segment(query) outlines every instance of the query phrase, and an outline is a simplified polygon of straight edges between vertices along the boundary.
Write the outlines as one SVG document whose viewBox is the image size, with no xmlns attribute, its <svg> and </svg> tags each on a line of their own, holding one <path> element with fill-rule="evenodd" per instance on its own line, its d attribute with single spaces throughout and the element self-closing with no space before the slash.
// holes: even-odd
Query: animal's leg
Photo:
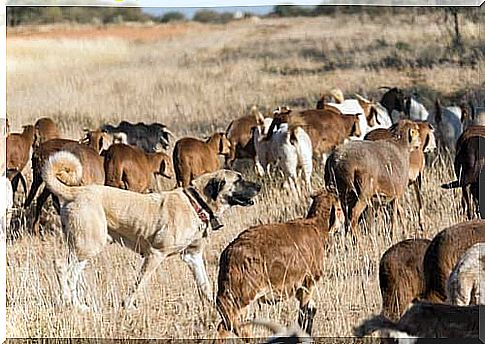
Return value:
<svg viewBox="0 0 485 344">
<path fill-rule="evenodd" d="M 401 216 L 402 218 L 402 211 L 401 211 L 399 202 L 398 198 L 394 198 L 396 199 L 392 200 L 392 208 L 393 210 L 391 227 L 391 231 L 390 235 L 392 240 L 394 234 L 397 229 L 398 225 L 398 217 L 401 218 L 401 222 L 403 222 Z"/>
<path fill-rule="evenodd" d="M 349 210 L 351 219 L 351 230 L 353 235 L 356 240 L 359 235 L 359 220 L 362 213 L 366 206 L 366 203 L 364 199 L 358 198 L 354 206 L 354 207 Z"/>
<path fill-rule="evenodd" d="M 134 286 L 128 294 L 128 296 L 125 300 L 124 304 L 124 308 L 129 309 L 135 308 L 134 303 L 136 294 L 138 290 L 146 284 L 149 279 L 156 269 L 161 263 L 166 256 L 166 255 L 158 251 L 154 250 L 147 253 L 140 271 Z"/>
<path fill-rule="evenodd" d="M 314 288 L 314 284 L 312 280 L 307 280 L 302 288 L 297 290 L 296 297 L 299 302 L 299 307 L 300 307 L 298 319 L 298 323 L 300 327 L 307 333 L 311 335 L 314 316 L 315 316 L 317 309 L 313 300 L 312 299 Z"/>
<path fill-rule="evenodd" d="M 463 207 L 466 213 L 468 220 L 472 220 L 474 215 L 473 212 L 472 202 L 469 187 L 470 186 L 466 185 L 462 187 L 462 193 L 463 191 L 462 198 L 462 202 L 464 202 L 464 203 Z"/>
<path fill-rule="evenodd" d="M 32 224 L 32 232 L 36 234 L 39 234 L 39 222 L 43 206 L 47 199 L 51 194 L 49 190 L 45 185 L 44 188 L 42 192 L 37 199 L 36 204 L 35 212 L 34 216 L 34 220 Z"/>
<path fill-rule="evenodd" d="M 223 320 L 219 324 L 217 328 L 218 336 L 219 339 L 225 339 L 229 338 L 234 337 L 234 334 L 241 338 L 252 338 L 252 333 L 251 329 L 247 326 L 241 326 L 241 315 L 245 313 L 247 306 L 246 307 L 238 308 L 225 309 L 225 314 L 221 313 Z"/>
<path fill-rule="evenodd" d="M 78 260 L 76 256 L 71 252 L 70 252 L 68 257 L 67 268 L 62 268 L 58 273 L 58 279 L 62 289 L 63 300 L 73 306 L 83 311 L 87 310 L 89 307 L 85 304 L 79 300 L 78 289 L 81 276 L 86 264 L 86 260 Z"/>
<path fill-rule="evenodd" d="M 39 176 L 35 173 L 34 172 L 32 184 L 28 194 L 27 199 L 26 199 L 23 207 L 25 208 L 29 207 L 37 193 L 38 190 L 41 185 L 42 185 L 43 181 L 40 176 Z"/>
<path fill-rule="evenodd" d="M 417 178 L 417 179 L 413 184 L 415 191 L 417 199 L 418 205 L 418 215 L 420 230 L 424 232 L 424 217 L 423 200 L 421 192 L 422 178 L 421 173 L 420 173 Z"/>
<path fill-rule="evenodd" d="M 213 303 L 211 286 L 206 270 L 203 258 L 203 248 L 201 244 L 196 246 L 191 246 L 186 249 L 182 252 L 182 258 L 189 267 L 194 277 L 201 300 L 207 299 L 211 303 Z"/>
</svg>

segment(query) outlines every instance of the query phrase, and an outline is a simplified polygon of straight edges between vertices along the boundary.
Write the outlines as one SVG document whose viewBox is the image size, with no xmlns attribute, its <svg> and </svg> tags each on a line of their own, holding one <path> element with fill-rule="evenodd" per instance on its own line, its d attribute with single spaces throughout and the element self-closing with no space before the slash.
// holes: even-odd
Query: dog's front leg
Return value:
<svg viewBox="0 0 485 344">
<path fill-rule="evenodd" d="M 203 245 L 195 245 L 187 248 L 182 252 L 182 259 L 186 262 L 194 276 L 197 286 L 199 295 L 202 300 L 207 299 L 211 303 L 213 303 L 211 286 L 206 270 L 203 258 Z"/>
</svg>

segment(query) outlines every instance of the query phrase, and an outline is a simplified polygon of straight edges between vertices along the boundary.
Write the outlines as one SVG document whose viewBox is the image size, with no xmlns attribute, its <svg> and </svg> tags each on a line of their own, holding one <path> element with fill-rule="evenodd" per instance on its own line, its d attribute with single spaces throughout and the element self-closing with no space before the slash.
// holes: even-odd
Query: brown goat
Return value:
<svg viewBox="0 0 485 344">
<path fill-rule="evenodd" d="M 36 195 L 38 190 L 43 183 L 42 174 L 42 168 L 44 164 L 48 159 L 51 154 L 63 150 L 73 153 L 80 161 L 83 167 L 83 175 L 81 181 L 81 185 L 98 184 L 103 186 L 105 177 L 103 165 L 103 158 L 93 149 L 76 141 L 65 139 L 54 139 L 44 142 L 34 149 L 32 156 L 32 166 L 33 178 L 32 185 L 23 208 L 29 207 Z M 33 225 L 33 232 L 38 233 L 39 220 L 42 208 L 47 199 L 52 194 L 45 186 L 42 192 L 37 199 Z M 55 208 L 59 211 L 59 200 L 53 194 Z"/>
<path fill-rule="evenodd" d="M 338 147 L 329 157 L 325 166 L 325 184 L 339 196 L 344 211 L 346 232 L 351 228 L 354 239 L 356 238 L 358 221 L 368 202 L 375 196 L 390 200 L 393 206 L 393 214 L 392 229 L 397 228 L 397 217 L 399 210 L 399 200 L 408 183 L 409 175 L 409 155 L 412 149 L 418 148 L 420 144 L 419 135 L 419 129 L 416 123 L 408 120 L 403 120 L 392 126 L 394 140 L 377 142 L 369 141 L 353 141 Z"/>
<path fill-rule="evenodd" d="M 458 306 L 445 304 L 424 302 L 414 302 L 397 322 L 391 320 L 382 315 L 375 316 L 366 320 L 359 326 L 354 328 L 354 335 L 361 337 L 377 331 L 381 331 L 391 338 L 407 338 L 406 343 L 416 343 L 408 339 L 425 338 L 474 338 L 478 339 L 479 333 L 479 306 Z"/>
<path fill-rule="evenodd" d="M 102 152 L 107 150 L 115 141 L 113 135 L 106 132 L 100 129 L 90 130 L 85 128 L 84 131 L 85 133 L 83 137 L 80 142 L 83 143 L 92 148 L 101 154 Z"/>
<path fill-rule="evenodd" d="M 485 146 L 485 126 L 474 125 L 468 127 L 462 134 L 457 141 L 456 148 L 456 154 L 454 164 L 455 173 L 458 179 L 455 181 L 442 185 L 443 188 L 448 189 L 462 187 L 462 206 L 464 211 L 467 215 L 468 219 L 472 219 L 475 211 L 472 204 L 475 203 L 475 208 L 479 208 L 480 193 L 479 188 L 480 176 L 485 166 L 485 153 L 479 148 Z M 472 195 L 475 201 L 470 200 Z"/>
<path fill-rule="evenodd" d="M 423 260 L 427 247 L 431 241 L 427 239 L 408 239 L 397 243 L 392 246 L 382 255 L 379 265 L 379 281 L 382 300 L 382 314 L 392 320 L 398 320 L 404 312 L 406 308 L 412 301 L 423 293 L 424 289 L 423 264 Z"/>
<path fill-rule="evenodd" d="M 305 129 L 311 140 L 314 154 L 325 159 L 328 154 L 337 146 L 345 141 L 348 137 L 361 135 L 358 115 L 342 115 L 337 111 L 326 109 L 322 110 L 305 110 L 290 115 L 301 119 L 308 125 Z"/>
<path fill-rule="evenodd" d="M 285 223 L 268 224 L 252 227 L 244 231 L 222 251 L 219 264 L 218 287 L 216 302 L 222 321 L 218 327 L 218 332 L 221 337 L 229 336 L 231 331 L 241 337 L 250 337 L 250 332 L 241 328 L 240 318 L 247 306 L 256 301 L 270 302 L 295 296 L 300 303 L 299 326 L 311 335 L 312 323 L 316 310 L 312 297 L 315 285 L 323 275 L 324 264 L 328 233 L 341 221 L 342 215 L 337 198 L 323 189 L 314 197 L 306 219 L 298 219 Z"/>
<path fill-rule="evenodd" d="M 37 120 L 34 126 L 35 130 L 34 139 L 34 145 L 37 146 L 42 143 L 46 141 L 60 137 L 59 131 L 54 121 L 51 118 L 45 117 Z"/>
<path fill-rule="evenodd" d="M 424 230 L 424 204 L 421 192 L 422 182 L 422 178 L 424 173 L 425 163 L 425 153 L 433 151 L 436 147 L 436 140 L 434 134 L 434 130 L 430 124 L 426 122 L 413 121 L 419 126 L 420 149 L 411 150 L 409 157 L 409 184 L 413 186 L 417 197 L 419 216 L 419 224 L 422 231 Z M 393 134 L 391 129 L 378 128 L 368 133 L 363 139 L 373 141 L 388 140 L 393 140 Z"/>
<path fill-rule="evenodd" d="M 230 154 L 230 150 L 231 144 L 224 133 L 215 133 L 205 142 L 198 139 L 189 137 L 178 140 L 175 145 L 173 152 L 173 166 L 175 173 L 178 186 L 187 187 L 193 179 L 203 174 L 213 172 L 221 168 L 218 155 L 226 155 Z"/>
<path fill-rule="evenodd" d="M 149 189 L 153 175 L 159 174 L 170 179 L 173 175 L 172 162 L 170 156 L 162 152 L 154 153 L 146 153 L 140 148 L 123 144 L 115 144 L 110 146 L 104 155 L 105 185 L 111 186 L 136 192 L 143 193 Z"/>
<path fill-rule="evenodd" d="M 249 158 L 254 160 L 255 156 L 255 150 L 251 132 L 251 128 L 264 124 L 264 116 L 258 111 L 256 107 L 253 107 L 250 114 L 232 121 L 229 125 L 226 131 L 226 136 L 230 143 L 230 151 L 225 160 L 226 167 L 232 168 L 235 160 L 238 159 Z"/>
<path fill-rule="evenodd" d="M 425 288 L 420 298 L 426 300 L 433 302 L 445 302 L 447 297 L 446 288 L 447 290 L 447 281 L 453 269 L 463 254 L 473 245 L 479 242 L 485 242 L 485 220 L 477 220 L 460 223 L 443 230 L 434 237 L 425 254 L 423 262 L 423 267 L 425 282 Z"/>
<path fill-rule="evenodd" d="M 27 187 L 22 172 L 29 160 L 31 147 L 34 141 L 34 127 L 31 125 L 25 125 L 22 133 L 12 133 L 7 136 L 6 143 L 7 150 L 6 151 L 6 160 L 7 176 L 12 182 L 13 195 L 15 196 L 19 181 L 21 182 L 25 193 L 27 193 Z"/>
</svg>

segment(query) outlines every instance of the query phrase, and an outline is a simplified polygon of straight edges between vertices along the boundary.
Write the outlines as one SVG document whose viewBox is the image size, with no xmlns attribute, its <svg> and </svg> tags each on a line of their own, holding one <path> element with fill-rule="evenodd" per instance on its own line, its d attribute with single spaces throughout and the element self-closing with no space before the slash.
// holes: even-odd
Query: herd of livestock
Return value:
<svg viewBox="0 0 485 344">
<path fill-rule="evenodd" d="M 217 132 L 204 140 L 188 137 L 178 139 L 165 125 L 122 122 L 117 126 L 106 125 L 94 130 L 86 130 L 81 140 L 62 138 L 54 120 L 42 117 L 33 125 L 24 125 L 22 133 L 10 133 L 6 121 L 6 164 L 1 186 L 7 196 L 4 230 L 8 233 L 15 193 L 21 185 L 26 195 L 23 208 L 36 204 L 33 217 L 28 227 L 34 233 L 41 233 L 40 219 L 43 207 L 50 196 L 58 213 L 68 201 L 46 180 L 59 152 L 69 152 L 80 164 L 78 186 L 101 185 L 130 191 L 130 195 L 158 192 L 153 188 L 155 175 L 176 179 L 177 188 L 190 191 L 187 196 L 198 218 L 206 228 L 219 229 L 222 225 L 214 208 L 224 184 L 212 185 L 213 177 L 202 190 L 193 188 L 206 175 L 225 169 L 233 170 L 238 159 L 252 159 L 257 176 L 282 176 L 283 186 L 296 201 L 302 196 L 304 187 L 313 199 L 306 217 L 283 223 L 262 224 L 245 230 L 223 250 L 220 257 L 216 306 L 222 319 L 217 331 L 220 336 L 251 337 L 250 325 L 264 325 L 285 336 L 311 334 L 316 308 L 313 295 L 317 282 L 322 278 L 329 233 L 344 228 L 354 241 L 359 240 L 362 215 L 370 204 L 390 203 L 392 207 L 390 230 L 395 230 L 403 212 L 399 203 L 407 187 L 412 185 L 417 196 L 420 230 L 424 228 L 424 207 L 421 192 L 427 154 L 437 149 L 454 153 L 455 181 L 443 181 L 442 189 L 462 188 L 462 209 L 469 220 L 443 230 L 432 239 L 407 239 L 392 246 L 383 254 L 379 266 L 379 280 L 382 297 L 382 312 L 355 327 L 355 334 L 361 337 L 379 330 L 382 336 L 437 337 L 478 337 L 478 305 L 485 303 L 484 263 L 485 225 L 480 213 L 479 181 L 485 158 L 479 148 L 485 141 L 485 114 L 467 103 L 445 107 L 437 100 L 432 114 L 413 97 L 396 88 L 388 87 L 379 102 L 357 95 L 352 99 L 345 99 L 341 91 L 335 88 L 320 98 L 315 109 L 291 109 L 285 106 L 276 108 L 267 118 L 255 106 L 244 116 L 232 121 L 225 132 Z M 262 320 L 244 321 L 245 310 L 252 303 L 288 298 L 293 295 L 299 302 L 298 329 L 293 332 Z M 313 191 L 312 176 L 316 173 L 323 173 L 325 188 Z M 30 159 L 32 170 L 32 182 L 29 189 L 23 174 Z M 202 275 L 194 268 L 197 286 L 206 273 L 202 264 Z M 60 181 L 69 171 L 60 168 L 56 172 Z M 234 201 L 229 205 L 243 205 Z"/>
</svg>

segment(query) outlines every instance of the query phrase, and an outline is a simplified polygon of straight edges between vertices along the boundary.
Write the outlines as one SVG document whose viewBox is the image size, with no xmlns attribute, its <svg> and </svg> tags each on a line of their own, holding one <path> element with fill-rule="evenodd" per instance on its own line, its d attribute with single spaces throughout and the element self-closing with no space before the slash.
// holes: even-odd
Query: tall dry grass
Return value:
<svg viewBox="0 0 485 344">
<path fill-rule="evenodd" d="M 403 17 L 373 20 L 344 18 L 300 18 L 279 20 L 243 21 L 221 26 L 206 26 L 190 23 L 184 35 L 147 42 L 117 38 L 50 38 L 20 39 L 11 34 L 7 42 L 7 84 L 8 114 L 14 131 L 42 116 L 55 118 L 66 137 L 79 138 L 85 126 L 95 127 L 103 123 L 124 120 L 166 123 L 178 136 L 190 135 L 203 136 L 215 130 L 225 129 L 230 120 L 244 114 L 253 103 L 268 108 L 284 104 L 312 104 L 320 92 L 330 87 L 341 87 L 345 93 L 357 92 L 378 96 L 377 88 L 383 85 L 418 86 L 446 96 L 455 92 L 480 89 L 476 65 L 445 63 L 432 67 L 411 67 L 375 66 L 374 61 L 381 61 L 408 46 L 412 49 L 403 51 L 407 60 L 417 59 L 427 49 L 446 49 L 450 39 L 442 25 L 425 17 L 418 17 L 413 24 Z M 84 295 L 94 312 L 80 313 L 62 306 L 55 273 L 56 263 L 66 255 L 66 246 L 60 233 L 58 217 L 51 210 L 45 213 L 44 226 L 53 230 L 42 239 L 28 234 L 23 224 L 20 238 L 7 242 L 7 333 L 10 337 L 190 338 L 212 338 L 219 320 L 217 311 L 199 302 L 193 279 L 187 267 L 176 256 L 167 260 L 139 298 L 139 310 L 127 313 L 119 306 L 141 264 L 141 257 L 116 244 L 108 246 L 86 269 Z M 393 242 L 412 237 L 431 237 L 442 228 L 465 219 L 459 211 L 459 192 L 441 190 L 438 185 L 453 178 L 450 155 L 441 155 L 426 172 L 423 192 L 425 200 L 426 230 L 418 232 L 415 194 L 409 190 L 404 197 L 405 219 L 395 237 L 389 237 L 389 212 L 365 224 L 366 233 L 355 247 L 341 233 L 332 237 L 326 260 L 326 273 L 316 292 L 317 313 L 314 326 L 316 336 L 348 336 L 359 320 L 380 309 L 377 269 L 380 256 Z M 218 257 L 223 248 L 245 228 L 254 224 L 288 220 L 305 214 L 308 204 L 308 197 L 296 200 L 281 189 L 279 183 L 264 180 L 264 189 L 253 208 L 233 209 L 223 216 L 224 230 L 211 234 L 205 257 L 211 281 L 216 281 Z M 274 306 L 253 307 L 248 316 L 268 317 L 283 323 L 295 323 L 297 316 L 296 301 L 292 300 Z M 469 47 L 477 44 L 477 25 L 467 22 L 464 38 Z M 323 170 L 317 169 L 314 174 L 314 187 L 322 186 Z M 256 179 L 255 175 L 246 171 L 249 178 Z"/>
</svg>

